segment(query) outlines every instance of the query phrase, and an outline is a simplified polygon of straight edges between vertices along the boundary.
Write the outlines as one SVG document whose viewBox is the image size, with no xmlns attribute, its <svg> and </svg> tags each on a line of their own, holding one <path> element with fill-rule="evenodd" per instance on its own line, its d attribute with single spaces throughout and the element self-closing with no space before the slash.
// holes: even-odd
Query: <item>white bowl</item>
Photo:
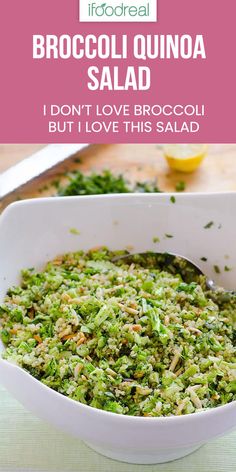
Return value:
<svg viewBox="0 0 236 472">
<path fill-rule="evenodd" d="M 48 260 L 61 253 L 105 245 L 112 249 L 121 249 L 132 244 L 135 251 L 153 250 L 175 252 L 185 255 L 201 265 L 206 274 L 213 277 L 226 288 L 236 288 L 236 247 L 235 243 L 236 225 L 235 213 L 236 203 L 236 192 L 222 194 L 176 194 L 176 203 L 171 203 L 169 194 L 119 195 L 109 196 L 54 198 L 23 201 L 11 205 L 5 210 L 0 219 L 0 299 L 3 299 L 8 287 L 19 282 L 20 269 L 33 266 L 39 268 Z M 155 418 L 129 417 L 95 409 L 72 400 L 56 392 L 44 385 L 20 368 L 0 359 L 0 379 L 2 384 L 28 409 L 41 418 L 84 441 L 95 450 L 109 457 L 123 461 L 146 464 L 166 462 L 182 457 L 192 452 L 211 439 L 228 431 L 236 426 L 236 402 L 210 410 L 178 417 Z M 213 265 L 233 267 L 230 272 L 214 273 Z M 70 228 L 78 228 L 80 235 L 71 234 Z M 153 243 L 153 237 L 160 237 L 160 244 Z M 203 227 L 211 221 L 215 222 L 209 229 Z M 208 257 L 208 262 L 201 261 L 200 257 Z M 164 234 L 172 234 L 174 238 L 168 238 Z M 0 344 L 0 351 L 4 351 L 4 346 Z"/>
</svg>

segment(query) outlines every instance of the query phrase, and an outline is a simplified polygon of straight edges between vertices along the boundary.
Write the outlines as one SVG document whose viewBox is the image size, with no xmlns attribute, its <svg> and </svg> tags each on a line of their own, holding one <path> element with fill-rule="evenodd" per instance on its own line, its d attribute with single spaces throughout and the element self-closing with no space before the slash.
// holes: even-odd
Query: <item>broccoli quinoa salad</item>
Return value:
<svg viewBox="0 0 236 472">
<path fill-rule="evenodd" d="M 205 277 L 200 275 L 196 281 L 186 282 L 179 273 L 175 273 L 167 267 L 147 266 L 138 261 L 130 263 L 126 260 L 113 261 L 115 256 L 120 255 L 121 251 L 112 252 L 105 248 L 99 248 L 85 253 L 81 251 L 60 256 L 47 264 L 43 271 L 37 272 L 33 269 L 23 270 L 21 285 L 9 289 L 4 301 L 0 306 L 1 338 L 6 347 L 3 353 L 3 358 L 22 367 L 37 379 L 58 392 L 84 404 L 111 412 L 136 416 L 152 417 L 188 414 L 225 404 L 236 399 L 235 296 L 223 298 L 221 293 L 207 291 Z"/>
</svg>

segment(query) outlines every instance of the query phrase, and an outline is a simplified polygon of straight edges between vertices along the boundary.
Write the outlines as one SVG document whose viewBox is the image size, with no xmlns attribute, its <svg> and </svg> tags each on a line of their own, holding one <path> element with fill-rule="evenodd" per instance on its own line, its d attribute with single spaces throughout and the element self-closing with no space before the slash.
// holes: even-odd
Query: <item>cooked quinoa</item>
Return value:
<svg viewBox="0 0 236 472">
<path fill-rule="evenodd" d="M 177 273 L 152 266 L 148 267 L 138 262 L 121 261 L 111 262 L 116 254 L 103 248 L 85 253 L 81 251 L 60 256 L 47 264 L 43 271 L 37 273 L 34 269 L 22 270 L 22 285 L 8 289 L 4 303 L 0 305 L 1 337 L 6 346 L 3 357 L 27 370 L 33 376 L 51 388 L 75 400 L 93 407 L 121 414 L 140 416 L 166 416 L 187 414 L 218 406 L 236 400 L 236 358 L 234 321 L 236 309 L 235 297 L 222 298 L 222 292 L 216 293 L 207 291 L 204 276 L 188 283 Z"/>
</svg>

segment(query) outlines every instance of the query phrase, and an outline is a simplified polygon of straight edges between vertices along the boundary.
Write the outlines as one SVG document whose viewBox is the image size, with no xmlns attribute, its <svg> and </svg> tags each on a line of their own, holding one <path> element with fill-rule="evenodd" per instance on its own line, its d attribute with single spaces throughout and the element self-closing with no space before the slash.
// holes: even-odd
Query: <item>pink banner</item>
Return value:
<svg viewBox="0 0 236 472">
<path fill-rule="evenodd" d="M 235 142 L 235 29 L 236 7 L 235 0 L 224 2 L 217 0 L 157 0 L 157 22 L 155 6 L 152 1 L 134 2 L 93 2 L 80 1 L 88 4 L 89 10 L 79 12 L 79 0 L 8 0 L 1 3 L 0 22 L 1 48 L 1 118 L 0 141 L 9 143 L 36 142 L 144 142 Z M 89 14 L 92 21 L 85 21 Z M 119 19 L 124 15 L 124 23 Z"/>
</svg>

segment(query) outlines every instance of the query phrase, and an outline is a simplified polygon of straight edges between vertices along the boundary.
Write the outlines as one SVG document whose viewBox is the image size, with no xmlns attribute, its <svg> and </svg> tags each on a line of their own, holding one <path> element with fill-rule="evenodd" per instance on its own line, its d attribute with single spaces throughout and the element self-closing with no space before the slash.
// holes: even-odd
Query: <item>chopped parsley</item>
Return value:
<svg viewBox="0 0 236 472">
<path fill-rule="evenodd" d="M 64 187 L 59 189 L 59 195 L 63 196 L 84 195 L 114 194 L 117 193 L 159 193 L 160 191 L 156 181 L 152 182 L 137 182 L 132 184 L 121 175 L 114 175 L 110 170 L 105 170 L 101 173 L 93 173 L 86 175 L 79 171 L 74 171 L 73 174 L 69 175 L 69 183 Z"/>
<path fill-rule="evenodd" d="M 75 228 L 70 228 L 70 233 L 74 235 L 80 235 L 80 231 Z"/>
<path fill-rule="evenodd" d="M 214 265 L 214 269 L 217 274 L 220 274 L 221 273 L 220 269 L 218 265 Z"/>
<path fill-rule="evenodd" d="M 205 225 L 204 228 L 205 229 L 209 229 L 215 224 L 213 223 L 215 222 L 211 221 Z"/>
<path fill-rule="evenodd" d="M 175 189 L 177 192 L 181 192 L 185 190 L 186 188 L 186 183 L 184 181 L 180 181 L 176 183 Z"/>
<path fill-rule="evenodd" d="M 176 203 L 176 199 L 175 196 L 171 196 L 170 199 L 170 200 L 172 203 Z"/>
</svg>

